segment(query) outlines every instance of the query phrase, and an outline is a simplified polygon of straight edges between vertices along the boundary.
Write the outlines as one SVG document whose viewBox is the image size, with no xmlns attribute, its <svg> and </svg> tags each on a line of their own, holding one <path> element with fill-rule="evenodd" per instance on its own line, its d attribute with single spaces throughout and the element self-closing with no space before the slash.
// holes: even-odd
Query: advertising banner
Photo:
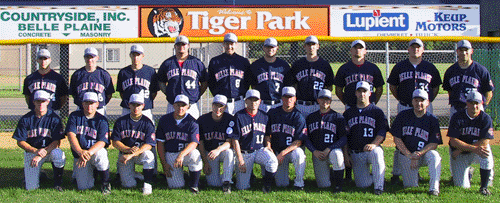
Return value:
<svg viewBox="0 0 500 203">
<path fill-rule="evenodd" d="M 375 36 L 475 36 L 480 36 L 480 14 L 479 5 L 427 5 L 405 6 L 330 6 L 330 36 L 339 37 L 347 36 L 352 37 Z"/>
<path fill-rule="evenodd" d="M 100 38 L 134 38 L 138 37 L 138 6 L 99 6 L 87 7 L 83 6 L 73 7 L 65 6 L 50 7 L 0 7 L 0 25 L 1 29 L 0 36 L 1 39 L 21 39 L 40 38 L 63 39 Z"/>
<path fill-rule="evenodd" d="M 227 33 L 232 32 L 239 36 L 296 36 L 319 35 L 328 35 L 328 7 L 303 8 L 295 7 L 276 8 L 242 7 L 176 7 L 162 6 L 158 7 L 154 7 L 140 6 L 140 37 L 175 37 L 181 34 L 191 37 L 199 37 L 222 36 Z"/>
</svg>

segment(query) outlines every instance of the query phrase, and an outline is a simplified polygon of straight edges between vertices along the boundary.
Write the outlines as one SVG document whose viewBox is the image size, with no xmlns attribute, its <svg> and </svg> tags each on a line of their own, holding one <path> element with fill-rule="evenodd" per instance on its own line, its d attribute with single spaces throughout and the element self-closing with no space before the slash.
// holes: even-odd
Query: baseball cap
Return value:
<svg viewBox="0 0 500 203">
<path fill-rule="evenodd" d="M 215 95 L 212 103 L 217 103 L 222 105 L 226 105 L 227 103 L 227 97 L 223 95 L 218 94 L 216 95 Z"/>
<path fill-rule="evenodd" d="M 424 45 L 422 41 L 420 39 L 416 38 L 414 39 L 409 42 L 409 46 L 414 45 L 412 44 L 417 44 L 421 47 L 425 46 Z"/>
<path fill-rule="evenodd" d="M 462 40 L 458 42 L 457 45 L 457 49 L 464 48 L 471 49 L 472 47 L 471 43 L 467 40 Z"/>
<path fill-rule="evenodd" d="M 319 92 L 318 97 L 319 98 L 327 98 L 331 100 L 332 100 L 332 94 L 330 90 L 326 89 L 323 89 Z"/>
<path fill-rule="evenodd" d="M 310 36 L 308 36 L 305 41 L 306 45 L 308 43 L 312 43 L 319 44 L 319 42 L 316 36 L 312 35 Z"/>
<path fill-rule="evenodd" d="M 282 90 L 282 96 L 288 96 L 295 97 L 296 95 L 296 91 L 294 87 L 288 86 L 286 88 L 285 86 Z"/>
<path fill-rule="evenodd" d="M 482 96 L 479 92 L 475 91 L 470 92 L 467 96 L 467 100 L 465 101 L 470 102 L 476 101 L 475 102 L 481 103 L 483 102 L 482 97 Z"/>
<path fill-rule="evenodd" d="M 359 44 L 363 46 L 363 48 L 366 48 L 366 45 L 364 41 L 360 40 L 356 40 L 351 43 L 351 48 L 355 47 L 358 43 Z"/>
<path fill-rule="evenodd" d="M 271 37 L 272 38 L 267 38 L 264 43 L 264 46 L 274 47 L 278 46 L 278 43 L 276 39 Z"/>
<path fill-rule="evenodd" d="M 142 104 L 144 104 L 144 96 L 141 94 L 132 94 L 129 99 L 129 103 Z"/>
<path fill-rule="evenodd" d="M 359 90 L 357 89 L 362 88 L 368 91 L 370 91 L 370 84 L 368 82 L 364 81 L 361 81 L 357 82 L 356 86 L 356 90 Z"/>
<path fill-rule="evenodd" d="M 225 35 L 224 38 L 224 42 L 231 42 L 235 43 L 239 41 L 238 40 L 237 36 L 233 33 L 229 33 Z"/>
<path fill-rule="evenodd" d="M 37 53 L 37 58 L 45 57 L 46 58 L 50 58 L 51 56 L 50 52 L 46 49 L 40 49 Z"/>
<path fill-rule="evenodd" d="M 248 99 L 253 97 L 259 99 L 260 99 L 260 92 L 257 90 L 252 89 L 250 90 L 249 90 L 246 92 L 245 99 Z"/>
<path fill-rule="evenodd" d="M 144 48 L 140 45 L 132 45 L 130 49 L 130 53 L 136 53 L 143 54 L 144 52 Z"/>
<path fill-rule="evenodd" d="M 34 101 L 41 100 L 45 101 L 50 100 L 50 94 L 47 92 L 43 90 L 39 90 L 35 92 L 34 97 Z"/>
<path fill-rule="evenodd" d="M 97 93 L 93 92 L 86 92 L 83 97 L 83 102 L 88 102 L 86 101 L 94 102 L 98 102 L 98 97 Z"/>
<path fill-rule="evenodd" d="M 425 90 L 419 89 L 417 89 L 413 91 L 412 98 L 416 98 L 417 97 L 421 98 L 425 100 L 428 100 L 428 94 Z"/>
<path fill-rule="evenodd" d="M 84 56 L 90 55 L 94 57 L 98 55 L 98 52 L 96 48 L 92 47 L 87 47 L 89 48 L 86 48 L 84 52 Z"/>
<path fill-rule="evenodd" d="M 189 40 L 186 36 L 182 35 L 180 35 L 176 38 L 175 43 L 176 44 L 178 43 L 189 44 Z"/>
<path fill-rule="evenodd" d="M 185 95 L 184 95 L 180 94 L 182 95 L 177 95 L 175 98 L 174 103 L 182 102 L 186 104 L 189 104 L 189 98 Z"/>
</svg>

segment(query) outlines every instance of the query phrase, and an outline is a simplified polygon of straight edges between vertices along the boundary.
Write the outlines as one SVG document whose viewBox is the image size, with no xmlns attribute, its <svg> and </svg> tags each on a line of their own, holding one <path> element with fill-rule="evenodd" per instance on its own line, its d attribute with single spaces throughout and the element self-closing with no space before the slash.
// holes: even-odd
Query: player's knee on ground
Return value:
<svg viewBox="0 0 500 203">
<path fill-rule="evenodd" d="M 332 164 L 332 169 L 335 170 L 344 170 L 345 168 L 343 153 L 341 149 L 334 149 L 330 151 L 329 156 L 330 163 Z"/>
<path fill-rule="evenodd" d="M 53 162 L 55 167 L 57 168 L 61 168 L 64 167 L 66 159 L 65 154 L 60 148 L 55 148 L 57 149 L 52 150 L 50 155 L 51 157 L 52 162 Z"/>
</svg>

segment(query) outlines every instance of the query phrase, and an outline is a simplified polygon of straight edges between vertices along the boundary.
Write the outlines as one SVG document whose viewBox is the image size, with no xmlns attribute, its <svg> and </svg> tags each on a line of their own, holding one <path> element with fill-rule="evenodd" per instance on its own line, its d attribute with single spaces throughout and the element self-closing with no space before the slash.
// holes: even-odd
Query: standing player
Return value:
<svg viewBox="0 0 500 203">
<path fill-rule="evenodd" d="M 160 159 L 166 178 L 169 188 L 179 188 L 184 187 L 185 183 L 183 175 L 183 166 L 187 166 L 189 169 L 190 182 L 189 183 L 190 190 L 194 195 L 199 193 L 198 185 L 203 163 L 199 151 L 196 149 L 199 143 L 199 127 L 195 118 L 187 112 L 190 107 L 190 101 L 187 96 L 182 94 L 175 97 L 173 104 L 174 112 L 165 115 L 160 118 L 156 132 L 157 138 L 157 146 Z"/>
<path fill-rule="evenodd" d="M 265 138 L 266 148 L 275 153 L 278 161 L 278 169 L 275 175 L 276 185 L 279 187 L 289 186 L 289 179 L 288 175 L 289 171 L 289 163 L 294 163 L 296 179 L 295 177 L 294 186 L 296 190 L 304 190 L 304 176 L 306 164 L 305 160 L 306 156 L 301 146 L 306 137 L 307 131 L 305 119 L 301 113 L 295 108 L 296 96 L 296 90 L 292 87 L 284 87 L 282 91 L 282 107 L 274 108 L 269 111 L 269 120 L 266 131 L 267 131 Z"/>
<path fill-rule="evenodd" d="M 207 87 L 207 71 L 203 63 L 196 57 L 189 55 L 189 39 L 185 36 L 181 35 L 176 38 L 174 47 L 175 49 L 175 55 L 165 60 L 160 67 L 158 71 L 158 78 L 160 89 L 166 96 L 168 102 L 167 109 L 167 114 L 174 111 L 173 103 L 177 95 L 183 94 L 189 98 L 189 105 L 190 107 L 187 113 L 191 114 L 196 120 L 199 116 L 199 111 L 197 103 L 198 101 L 205 91 Z"/>
<path fill-rule="evenodd" d="M 271 109 L 282 105 L 281 102 L 281 91 L 284 86 L 284 81 L 285 75 L 289 72 L 290 68 L 289 64 L 276 56 L 278 48 L 278 41 L 274 38 L 269 38 L 264 41 L 263 49 L 265 56 L 253 62 L 248 73 L 245 75 L 246 79 L 253 89 L 257 90 L 262 93 L 262 101 L 259 109 L 267 112 Z"/>
<path fill-rule="evenodd" d="M 153 152 L 150 150 L 156 145 L 155 138 L 155 129 L 153 124 L 150 119 L 142 114 L 142 109 L 145 108 L 145 97 L 141 94 L 131 94 L 128 104 L 131 111 L 130 113 L 119 118 L 115 123 L 112 134 L 113 146 L 114 147 L 119 150 L 117 169 L 120 175 L 122 187 L 135 187 L 137 183 L 134 177 L 135 171 L 135 164 L 143 165 L 144 182 L 143 191 L 144 196 L 152 193 L 152 185 L 154 173 L 155 160 Z"/>
<path fill-rule="evenodd" d="M 329 63 L 318 56 L 317 52 L 320 46 L 317 37 L 313 36 L 310 36 L 306 38 L 304 47 L 306 52 L 306 57 L 300 59 L 293 64 L 291 69 L 288 73 L 285 80 L 285 85 L 290 86 L 294 86 L 297 90 L 297 109 L 306 117 L 311 113 L 320 109 L 316 101 L 319 91 L 326 89 L 332 90 L 332 86 L 334 83 L 334 73 Z"/>
<path fill-rule="evenodd" d="M 369 82 L 361 81 L 357 83 L 356 89 L 357 105 L 348 109 L 343 114 L 347 123 L 348 132 L 347 137 L 348 145 L 346 145 L 344 153 L 346 155 L 345 162 L 346 166 L 352 166 L 356 185 L 358 187 L 366 188 L 374 183 L 374 192 L 377 196 L 383 193 L 385 168 L 384 154 L 383 150 L 380 146 L 384 140 L 388 129 L 387 120 L 382 110 L 370 101 L 371 92 Z M 370 172 L 369 164 L 372 164 L 372 176 Z"/>
<path fill-rule="evenodd" d="M 318 102 L 321 109 L 309 115 L 306 120 L 307 126 L 307 134 L 308 138 L 305 142 L 305 146 L 313 153 L 313 161 L 315 177 L 318 187 L 322 188 L 331 186 L 329 165 L 332 164 L 333 174 L 334 194 L 342 191 L 343 182 L 344 164 L 344 156 L 342 149 L 347 142 L 346 122 L 342 114 L 338 113 L 330 108 L 332 100 L 332 94 L 330 90 L 322 89 L 318 95 Z"/>
<path fill-rule="evenodd" d="M 231 138 L 234 132 L 235 125 L 233 116 L 226 112 L 225 111 L 227 104 L 227 98 L 223 95 L 215 95 L 212 104 L 212 112 L 205 114 L 198 119 L 198 121 L 200 128 L 200 143 L 199 148 L 203 162 L 204 172 L 209 186 L 222 187 L 224 193 L 231 193 L 231 181 L 234 169 L 234 153 L 231 147 Z M 223 162 L 223 170 L 222 177 L 220 174 L 220 162 Z"/>
<path fill-rule="evenodd" d="M 439 87 L 442 83 L 440 74 L 436 67 L 431 63 L 423 60 L 424 44 L 420 39 L 416 38 L 409 42 L 408 49 L 409 58 L 396 64 L 393 68 L 387 82 L 390 84 L 390 89 L 393 96 L 399 101 L 398 106 L 398 113 L 404 110 L 411 109 L 413 108 L 412 101 L 412 94 L 415 89 L 421 89 L 426 91 L 429 96 L 429 103 L 427 111 L 432 114 L 433 112 L 432 103 L 439 91 Z M 401 168 L 400 161 L 398 160 L 400 152 L 397 148 L 394 152 L 393 167 L 391 182 L 394 183 L 398 182 L 401 174 Z"/>
<path fill-rule="evenodd" d="M 19 121 L 15 131 L 12 137 L 17 141 L 17 145 L 24 150 L 24 166 L 25 186 L 27 190 L 33 190 L 39 188 L 39 179 L 41 167 L 47 161 L 52 163 L 54 174 L 54 188 L 58 191 L 64 191 L 61 186 L 64 167 L 66 161 L 64 152 L 59 148 L 60 140 L 64 138 L 62 122 L 58 115 L 56 114 L 48 107 L 51 99 L 51 94 L 43 90 L 38 90 L 33 95 L 34 109 L 23 116 Z"/>
<path fill-rule="evenodd" d="M 97 66 L 97 61 L 99 60 L 98 51 L 93 47 L 85 48 L 84 57 L 86 65 L 74 72 L 71 77 L 70 84 L 70 94 L 74 97 L 74 102 L 78 107 L 80 109 L 84 108 L 82 106 L 83 97 L 86 92 L 95 92 L 98 97 L 98 103 L 99 105 L 97 111 L 102 115 L 106 116 L 106 110 L 105 105 L 109 102 L 111 98 L 113 93 L 115 92 L 112 80 L 109 73 L 105 70 Z"/>
<path fill-rule="evenodd" d="M 130 56 L 132 64 L 121 69 L 118 74 L 117 85 L 116 91 L 118 91 L 123 101 L 119 104 L 122 108 L 122 116 L 126 115 L 130 113 L 128 102 L 132 94 L 139 94 L 143 95 L 145 105 L 142 114 L 150 119 L 154 122 L 154 119 L 151 110 L 153 107 L 153 101 L 155 98 L 159 89 L 156 73 L 155 69 L 142 63 L 144 56 L 144 48 L 140 45 L 131 45 L 129 57 Z"/>
<path fill-rule="evenodd" d="M 99 98 L 97 93 L 93 92 L 87 92 L 83 95 L 82 104 L 83 108 L 79 110 L 75 111 L 70 114 L 66 128 L 66 132 L 69 140 L 75 164 L 74 170 L 78 188 L 80 190 L 91 189 L 94 185 L 93 168 L 96 168 L 101 178 L 102 182 L 101 192 L 105 195 L 110 194 L 111 190 L 111 186 L 109 182 L 109 163 L 107 151 L 104 146 L 109 144 L 108 136 L 109 132 L 108 120 L 104 116 L 97 112 L 99 105 Z"/>
<path fill-rule="evenodd" d="M 33 95 L 35 91 L 39 90 L 43 90 L 51 94 L 50 100 L 51 100 L 48 107 L 54 110 L 58 110 L 67 103 L 68 95 L 68 88 L 66 80 L 58 73 L 54 71 L 50 68 L 51 58 L 50 52 L 46 49 L 40 49 L 37 53 L 37 62 L 39 65 L 39 70 L 27 76 L 24 81 L 23 92 L 29 109 L 34 110 L 34 100 Z"/>
<path fill-rule="evenodd" d="M 480 172 L 481 180 L 480 193 L 486 196 L 492 195 L 487 186 L 493 181 L 493 169 L 494 165 L 493 156 L 489 142 L 493 138 L 493 127 L 491 117 L 479 108 L 483 101 L 482 95 L 475 91 L 468 94 L 466 103 L 467 109 L 458 112 L 452 116 L 450 123 L 448 134 L 450 138 L 450 155 L 452 158 L 450 164 L 454 173 L 453 179 L 455 186 L 470 188 L 470 181 L 468 173 L 471 164 L 476 163 L 480 163 Z"/>
<path fill-rule="evenodd" d="M 267 148 L 263 147 L 264 138 L 266 131 L 266 127 L 268 124 L 268 117 L 265 112 L 259 110 L 260 102 L 260 93 L 256 90 L 248 90 L 245 96 L 245 100 L 246 108 L 240 111 L 235 114 L 236 126 L 236 130 L 232 143 L 237 156 L 237 165 L 236 176 L 237 182 L 236 187 L 241 190 L 250 189 L 250 179 L 253 169 L 253 164 L 256 163 L 265 167 L 263 192 L 269 194 L 273 180 L 278 167 L 278 161 L 275 155 Z"/>
<path fill-rule="evenodd" d="M 430 181 L 429 182 L 430 187 L 429 194 L 435 196 L 439 196 L 439 184 L 441 172 L 441 158 L 439 154 L 436 150 L 437 146 L 442 143 L 438 119 L 427 110 L 429 103 L 429 97 L 427 91 L 420 89 L 415 89 L 412 95 L 412 99 L 413 109 L 406 110 L 399 113 L 393 123 L 390 131 L 394 138 L 395 143 L 400 152 L 399 159 L 402 169 L 403 183 L 404 187 L 418 187 L 418 169 L 423 165 L 427 165 L 429 168 Z"/>
<path fill-rule="evenodd" d="M 226 96 L 228 102 L 225 110 L 233 116 L 238 111 L 245 108 L 243 96 L 248 89 L 248 85 L 244 79 L 245 72 L 248 72 L 250 65 L 249 60 L 239 55 L 235 52 L 238 44 L 238 40 L 236 35 L 232 33 L 225 34 L 223 45 L 224 53 L 211 59 L 208 68 L 208 86 L 213 96 L 218 94 Z"/>
<path fill-rule="evenodd" d="M 480 109 L 484 109 L 484 106 L 488 105 L 492 98 L 494 87 L 488 70 L 482 65 L 472 60 L 473 49 L 471 43 L 465 39 L 457 43 L 457 51 L 458 61 L 446 70 L 443 81 L 443 89 L 448 91 L 450 108 L 450 118 L 455 113 L 465 108 L 466 104 L 465 104 L 468 93 L 476 91 L 483 95 L 483 104 Z"/>
</svg>

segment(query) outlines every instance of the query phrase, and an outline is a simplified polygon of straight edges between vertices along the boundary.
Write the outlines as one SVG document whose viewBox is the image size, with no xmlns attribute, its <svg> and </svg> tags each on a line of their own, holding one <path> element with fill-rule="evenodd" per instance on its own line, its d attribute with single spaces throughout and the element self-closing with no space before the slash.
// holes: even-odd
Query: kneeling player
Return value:
<svg viewBox="0 0 500 203">
<path fill-rule="evenodd" d="M 320 90 L 317 100 L 321 109 L 309 115 L 306 120 L 308 133 L 307 134 L 308 138 L 305 142 L 306 147 L 313 153 L 313 161 L 315 177 L 318 187 L 322 188 L 331 186 L 329 165 L 332 164 L 333 174 L 334 193 L 342 192 L 343 179 L 343 175 L 345 167 L 344 162 L 344 157 L 342 149 L 347 142 L 346 122 L 343 116 L 330 108 L 332 100 L 332 95 L 331 91 L 327 89 Z"/>
<path fill-rule="evenodd" d="M 184 95 L 177 95 L 173 103 L 174 112 L 165 115 L 160 118 L 156 132 L 157 138 L 157 146 L 160 159 L 167 180 L 168 188 L 179 188 L 184 187 L 185 183 L 183 172 L 183 166 L 187 166 L 189 170 L 190 181 L 189 188 L 194 195 L 199 193 L 198 185 L 201 172 L 203 165 L 200 152 L 196 149 L 199 143 L 199 127 L 195 118 L 189 114 L 187 112 L 190 107 L 188 97 Z"/>
<path fill-rule="evenodd" d="M 213 100 L 212 105 L 212 112 L 202 115 L 198 120 L 200 128 L 200 143 L 199 147 L 203 162 L 204 172 L 209 186 L 220 187 L 222 186 L 224 193 L 231 193 L 231 180 L 234 168 L 234 153 L 232 149 L 230 149 L 231 145 L 231 138 L 234 132 L 235 123 L 234 122 L 234 117 L 225 111 L 227 103 L 227 98 L 223 95 L 216 95 Z M 220 162 L 223 162 L 223 172 L 221 178 L 220 171 Z"/>
<path fill-rule="evenodd" d="M 86 92 L 83 97 L 82 105 L 84 109 L 75 111 L 70 114 L 66 128 L 66 132 L 71 146 L 73 157 L 74 155 L 75 168 L 74 168 L 77 184 L 79 190 L 89 189 L 94 186 L 93 168 L 96 168 L 101 177 L 103 184 L 101 188 L 102 193 L 106 195 L 111 192 L 111 186 L 109 182 L 109 163 L 107 151 L 105 145 L 109 144 L 108 136 L 109 128 L 107 119 L 96 111 L 99 105 L 97 93 L 93 92 Z"/>
<path fill-rule="evenodd" d="M 489 182 L 492 182 L 494 164 L 493 157 L 489 141 L 494 138 L 493 133 L 492 119 L 488 114 L 481 110 L 482 101 L 482 95 L 475 91 L 468 94 L 466 104 L 467 108 L 454 114 L 451 119 L 448 134 L 450 138 L 451 167 L 454 174 L 453 179 L 455 186 L 470 188 L 470 182 L 468 172 L 472 163 L 480 163 L 480 172 L 481 180 L 480 193 L 487 196 L 492 195 L 488 188 Z"/>
<path fill-rule="evenodd" d="M 418 89 L 413 92 L 412 101 L 413 109 L 405 110 L 399 113 L 393 123 L 390 131 L 394 138 L 395 143 L 400 152 L 398 155 L 402 168 L 403 183 L 404 187 L 418 187 L 418 168 L 426 164 L 429 168 L 430 181 L 429 182 L 430 187 L 429 192 L 430 195 L 439 196 L 439 184 L 441 172 L 441 158 L 439 154 L 436 150 L 437 146 L 442 143 L 438 119 L 426 110 L 429 104 L 428 93 L 424 90 Z"/>
<path fill-rule="evenodd" d="M 12 137 L 17 140 L 17 145 L 24 150 L 24 164 L 25 186 L 28 191 L 39 188 L 39 180 L 41 167 L 46 161 L 51 162 L 54 172 L 54 188 L 58 191 L 62 191 L 62 176 L 65 163 L 65 153 L 59 148 L 60 140 L 64 138 L 62 123 L 58 115 L 51 110 L 48 106 L 50 102 L 50 94 L 42 89 L 35 92 L 33 97 L 34 109 L 23 116 L 19 121 L 16 129 Z"/>
<path fill-rule="evenodd" d="M 152 185 L 155 161 L 153 152 L 151 151 L 152 147 L 156 145 L 155 140 L 155 129 L 151 120 L 146 116 L 142 114 L 142 110 L 145 106 L 144 101 L 144 97 L 140 94 L 131 94 L 128 104 L 131 113 L 121 117 L 115 123 L 112 135 L 113 146 L 120 151 L 118 159 L 117 169 L 120 176 L 122 187 L 135 187 L 137 183 L 134 177 L 135 171 L 135 164 L 143 165 L 144 184 L 143 191 L 144 196 L 152 193 Z"/>
</svg>

